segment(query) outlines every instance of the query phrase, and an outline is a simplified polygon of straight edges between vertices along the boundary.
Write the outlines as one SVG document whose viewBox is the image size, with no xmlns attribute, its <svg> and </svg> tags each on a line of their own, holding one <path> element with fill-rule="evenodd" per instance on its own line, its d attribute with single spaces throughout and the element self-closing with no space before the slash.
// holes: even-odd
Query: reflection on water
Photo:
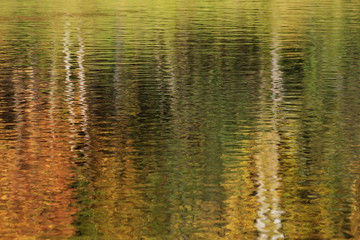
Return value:
<svg viewBox="0 0 360 240">
<path fill-rule="evenodd" d="M 266 128 L 258 130 L 259 135 L 259 139 L 256 143 L 257 150 L 254 158 L 257 169 L 258 180 L 257 181 L 258 186 L 257 193 L 259 205 L 258 210 L 258 217 L 255 225 L 259 233 L 259 239 L 281 239 L 284 237 L 281 232 L 281 210 L 279 206 L 280 198 L 278 191 L 281 185 L 281 180 L 278 175 L 279 167 L 279 151 L 278 147 L 280 143 L 280 137 L 278 128 L 280 116 L 280 106 L 283 99 L 283 81 L 281 74 L 279 63 L 279 41 L 277 33 L 273 33 L 272 45 L 272 49 L 270 53 L 271 58 L 270 87 L 266 82 L 267 79 L 264 77 L 260 90 L 263 97 L 267 96 L 266 91 L 271 91 L 270 110 L 267 110 L 266 103 L 266 99 L 261 99 L 260 104 L 261 108 L 259 116 L 259 125 Z M 270 111 L 271 116 L 270 119 L 266 115 L 267 111 Z M 269 125 L 265 122 L 269 120 Z"/>
<path fill-rule="evenodd" d="M 326 1 L 206 1 L 117 1 L 77 0 L 64 3 L 56 1 L 7 1 L 0 2 L 0 195 L 0 239 L 328 239 L 356 239 L 360 237 L 359 189 L 360 125 L 359 75 L 360 33 L 359 2 L 334 0 Z"/>
</svg>

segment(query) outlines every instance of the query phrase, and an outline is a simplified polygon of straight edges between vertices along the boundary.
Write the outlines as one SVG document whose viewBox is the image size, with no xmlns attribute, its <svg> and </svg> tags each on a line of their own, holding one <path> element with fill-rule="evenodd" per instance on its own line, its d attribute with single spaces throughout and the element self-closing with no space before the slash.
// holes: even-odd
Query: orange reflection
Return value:
<svg viewBox="0 0 360 240">
<path fill-rule="evenodd" d="M 81 131 L 86 134 L 82 137 L 86 140 L 88 136 L 86 128 L 87 120 L 87 107 L 85 95 L 86 88 L 83 61 L 85 53 L 84 44 L 79 30 L 77 38 L 79 47 L 75 60 L 71 59 L 70 48 L 71 44 L 70 29 L 65 27 L 65 36 L 62 40 L 63 46 L 59 45 L 53 46 L 51 69 L 50 74 L 40 67 L 42 59 L 38 55 L 38 50 L 34 47 L 27 48 L 23 58 L 19 58 L 16 66 L 28 66 L 23 68 L 13 70 L 11 76 L 11 85 L 13 89 L 8 89 L 12 94 L 13 101 L 9 103 L 13 112 L 9 113 L 15 115 L 15 122 L 1 121 L 1 128 L 10 130 L 5 132 L 1 142 L 0 156 L 2 160 L 0 164 L 0 216 L 2 220 L 0 224 L 0 233 L 1 239 L 11 239 L 50 238 L 54 237 L 65 239 L 75 235 L 76 229 L 73 224 L 77 210 L 75 203 L 75 191 L 71 186 L 75 179 L 73 161 L 77 157 L 74 150 L 78 141 L 76 133 Z M 75 61 L 78 66 L 76 82 L 70 79 L 70 75 L 74 75 L 70 69 L 70 61 Z M 59 75 L 65 67 L 65 79 Z M 57 54 L 62 50 L 63 56 Z M 80 91 L 76 91 L 75 87 L 79 87 Z M 59 43 L 59 38 L 54 40 Z M 76 100 L 79 104 L 74 104 Z"/>
<path fill-rule="evenodd" d="M 72 164 L 70 160 L 74 155 L 70 150 L 69 138 L 66 133 L 69 127 L 67 122 L 63 120 L 60 111 L 49 112 L 50 105 L 48 96 L 40 91 L 44 85 L 37 79 L 36 72 L 33 62 L 29 68 L 14 71 L 12 80 L 14 84 L 15 91 L 14 95 L 15 101 L 16 123 L 13 129 L 7 133 L 9 141 L 2 141 L 2 145 L 7 147 L 0 149 L 1 162 L 0 179 L 1 184 L 0 191 L 1 204 L 0 215 L 2 220 L 0 224 L 0 236 L 4 239 L 23 239 L 37 236 L 46 237 L 53 237 L 57 236 L 66 237 L 74 235 L 75 229 L 71 224 L 74 220 L 73 214 L 77 211 L 75 207 L 71 206 L 74 202 L 74 191 L 68 186 L 73 182 Z M 28 85 L 26 86 L 23 79 L 28 79 Z"/>
</svg>

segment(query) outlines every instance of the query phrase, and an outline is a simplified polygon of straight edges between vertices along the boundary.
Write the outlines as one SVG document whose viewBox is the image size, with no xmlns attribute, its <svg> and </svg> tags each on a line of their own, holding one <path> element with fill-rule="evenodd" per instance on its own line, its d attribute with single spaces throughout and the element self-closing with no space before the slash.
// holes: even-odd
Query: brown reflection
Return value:
<svg viewBox="0 0 360 240">
<path fill-rule="evenodd" d="M 53 237 L 57 236 L 66 237 L 72 236 L 75 232 L 75 228 L 71 225 L 74 220 L 73 214 L 77 211 L 75 207 L 71 206 L 74 202 L 74 191 L 69 187 L 73 180 L 72 164 L 70 160 L 73 156 L 67 131 L 69 126 L 59 108 L 59 102 L 43 92 L 44 88 L 55 88 L 56 86 L 43 81 L 39 74 L 41 70 L 37 66 L 32 50 L 28 50 L 27 59 L 29 66 L 23 69 L 13 70 L 12 79 L 14 86 L 14 109 L 16 116 L 16 121 L 13 130 L 8 133 L 9 140 L 2 143 L 6 148 L 0 149 L 1 159 L 1 209 L 0 236 L 4 239 L 20 239 L 34 237 Z"/>
<path fill-rule="evenodd" d="M 2 220 L 0 224 L 0 233 L 1 239 L 53 238 L 66 239 L 74 235 L 77 230 L 73 224 L 76 218 L 77 209 L 75 201 L 75 191 L 71 186 L 77 178 L 74 171 L 76 166 L 73 162 L 83 162 L 86 155 L 86 148 L 89 144 L 88 126 L 88 107 L 86 94 L 87 90 L 84 61 L 85 55 L 85 45 L 80 28 L 73 30 L 73 24 L 67 17 L 64 28 L 59 27 L 58 23 L 53 23 L 55 31 L 52 37 L 52 50 L 39 50 L 34 36 L 30 34 L 28 38 L 34 41 L 25 51 L 17 53 L 19 55 L 12 67 L 7 66 L 11 71 L 10 78 L 12 89 L 7 89 L 13 96 L 8 103 L 12 108 L 7 114 L 15 114 L 15 121 L 1 121 L 2 128 L 8 130 L 2 131 L 3 137 L 0 153 L 2 160 L 0 164 L 0 216 Z M 51 56 L 51 63 L 47 62 L 47 56 Z"/>
</svg>

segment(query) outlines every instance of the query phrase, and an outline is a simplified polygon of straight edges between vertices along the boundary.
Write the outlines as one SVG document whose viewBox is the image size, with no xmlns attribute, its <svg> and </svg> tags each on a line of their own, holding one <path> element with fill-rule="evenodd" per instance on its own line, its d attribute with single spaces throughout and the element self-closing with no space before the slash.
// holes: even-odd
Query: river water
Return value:
<svg viewBox="0 0 360 240">
<path fill-rule="evenodd" d="M 360 239 L 360 2 L 356 0 L 200 0 L 196 1 L 186 0 L 75 0 L 69 1 L 47 0 L 1 0 L 0 6 L 0 235 L 3 240 L 56 239 L 92 240 L 219 239 Z"/>
</svg>

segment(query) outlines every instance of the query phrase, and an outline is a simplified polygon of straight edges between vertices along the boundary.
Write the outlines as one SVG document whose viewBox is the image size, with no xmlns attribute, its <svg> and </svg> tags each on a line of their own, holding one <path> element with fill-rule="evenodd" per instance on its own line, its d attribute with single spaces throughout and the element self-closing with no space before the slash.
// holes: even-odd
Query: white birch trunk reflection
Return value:
<svg viewBox="0 0 360 240">
<path fill-rule="evenodd" d="M 85 53 L 85 44 L 82 35 L 81 29 L 79 27 L 77 30 L 77 35 L 79 48 L 77 52 L 78 75 L 79 87 L 79 95 L 80 119 L 80 123 L 81 131 L 84 135 L 84 139 L 86 146 L 90 146 L 90 138 L 88 130 L 88 124 L 89 118 L 88 114 L 89 108 L 86 95 L 87 95 L 87 87 L 86 80 L 84 63 Z M 87 149 L 82 149 L 83 155 L 84 153 L 85 159 L 88 155 L 88 151 L 85 150 Z M 81 25 L 81 23 L 78 24 Z"/>
<path fill-rule="evenodd" d="M 70 35 L 71 34 L 70 23 L 68 19 L 66 19 L 64 32 L 63 43 L 63 53 L 65 54 L 63 62 L 64 62 L 65 72 L 65 101 L 67 102 L 68 112 L 69 110 L 69 115 L 67 116 L 70 123 L 70 140 L 71 150 L 73 151 L 75 146 L 74 145 L 75 140 L 76 136 L 75 135 L 76 131 L 75 126 L 75 117 L 76 119 L 74 108 L 74 85 L 71 79 L 72 74 L 71 69 L 72 64 L 71 63 L 71 52 L 70 48 L 71 44 Z"/>
<path fill-rule="evenodd" d="M 266 103 L 262 99 L 263 110 L 260 114 L 260 118 L 261 124 L 269 124 L 269 129 L 261 129 L 258 145 L 258 150 L 255 156 L 256 166 L 258 176 L 257 181 L 258 186 L 257 191 L 259 206 L 257 213 L 258 217 L 255 225 L 259 233 L 258 239 L 262 240 L 269 239 L 283 239 L 284 237 L 280 230 L 282 226 L 281 223 L 281 216 L 282 212 L 280 206 L 279 207 L 280 198 L 278 190 L 281 185 L 281 180 L 278 175 L 279 163 L 279 150 L 278 148 L 280 140 L 277 124 L 278 125 L 280 106 L 283 98 L 282 94 L 283 90 L 281 74 L 279 63 L 280 57 L 278 53 L 279 45 L 278 35 L 275 34 L 273 38 L 271 56 L 271 83 L 270 90 L 271 96 L 270 103 L 271 105 L 270 116 L 267 116 Z M 266 86 L 265 79 L 263 79 L 262 94 L 266 96 Z"/>
</svg>

